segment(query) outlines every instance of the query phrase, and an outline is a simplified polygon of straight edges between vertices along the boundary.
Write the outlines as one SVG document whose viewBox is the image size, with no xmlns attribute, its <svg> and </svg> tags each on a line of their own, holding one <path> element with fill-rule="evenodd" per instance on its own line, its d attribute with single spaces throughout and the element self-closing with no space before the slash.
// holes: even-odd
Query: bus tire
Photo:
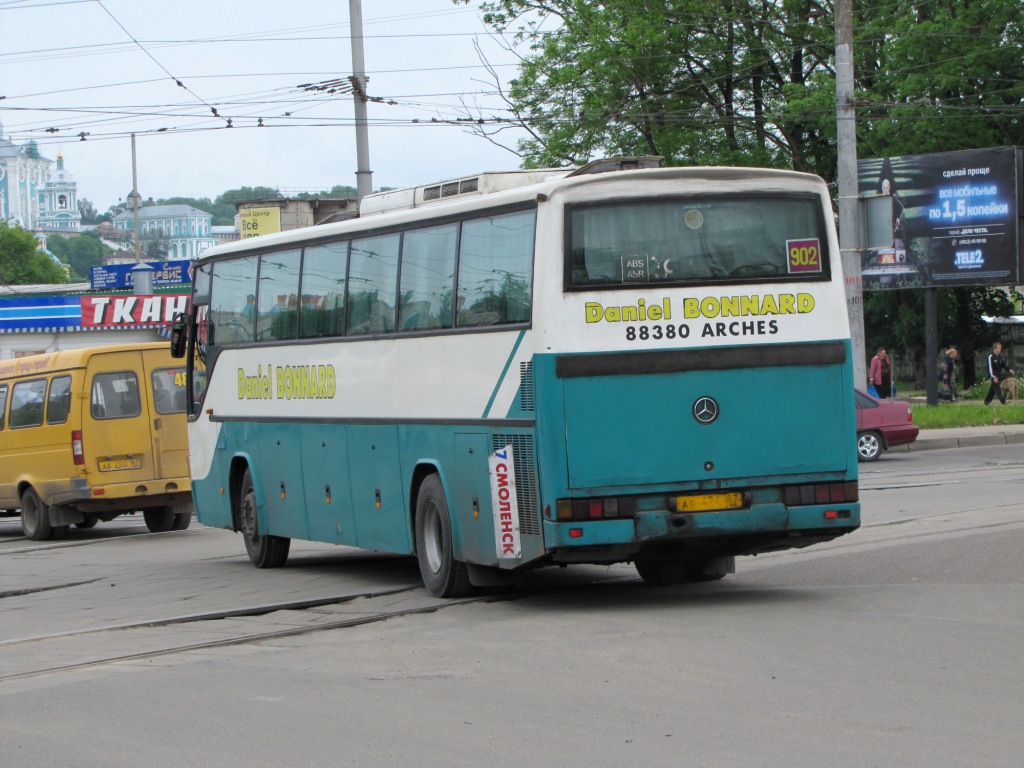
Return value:
<svg viewBox="0 0 1024 768">
<path fill-rule="evenodd" d="M 470 585 L 467 565 L 455 559 L 453 553 L 453 541 L 449 511 L 442 485 L 437 474 L 431 474 L 425 478 L 419 489 L 416 504 L 415 537 L 417 558 L 423 582 L 430 593 L 438 597 L 458 597 L 469 593 Z"/>
<path fill-rule="evenodd" d="M 53 531 L 49 518 L 48 506 L 42 502 L 38 494 L 33 488 L 29 487 L 24 491 L 21 501 L 21 521 L 24 535 L 29 539 L 35 541 L 45 541 L 50 539 Z"/>
<path fill-rule="evenodd" d="M 170 531 L 174 522 L 174 513 L 170 506 L 144 510 L 143 513 L 146 526 L 152 533 L 157 533 Z"/>
<path fill-rule="evenodd" d="M 642 580 L 649 585 L 658 586 L 685 583 L 694 583 L 716 581 L 735 571 L 735 558 L 730 556 L 698 561 L 695 566 L 693 561 L 677 560 L 654 560 L 638 561 L 634 564 Z"/>
<path fill-rule="evenodd" d="M 97 524 L 99 519 L 94 515 L 84 515 L 84 519 L 82 521 L 75 524 L 78 529 L 91 529 Z"/>
<path fill-rule="evenodd" d="M 277 568 L 285 565 L 290 547 L 290 538 L 267 535 L 261 535 L 258 525 L 257 507 L 254 487 L 250 470 L 246 469 L 240 489 L 239 500 L 239 518 L 247 552 L 251 562 L 258 568 Z"/>
<path fill-rule="evenodd" d="M 883 448 L 881 436 L 876 431 L 867 431 L 858 434 L 857 439 L 857 448 L 859 460 L 867 462 L 878 460 Z"/>
<path fill-rule="evenodd" d="M 653 586 L 663 586 L 686 582 L 687 566 L 685 562 L 677 560 L 640 560 L 633 563 L 643 582 Z"/>
<path fill-rule="evenodd" d="M 174 519 L 171 528 L 171 530 L 179 531 L 188 529 L 192 520 L 192 515 L 191 511 L 186 513 L 179 513 L 174 515 Z"/>
</svg>

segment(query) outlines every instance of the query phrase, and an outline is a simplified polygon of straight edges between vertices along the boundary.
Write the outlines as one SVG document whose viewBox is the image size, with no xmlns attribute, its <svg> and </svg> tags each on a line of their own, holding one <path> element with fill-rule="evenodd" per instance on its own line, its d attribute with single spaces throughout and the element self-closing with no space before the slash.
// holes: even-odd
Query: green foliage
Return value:
<svg viewBox="0 0 1024 768">
<path fill-rule="evenodd" d="M 991 407 L 980 404 L 955 404 L 941 403 L 937 406 L 911 405 L 913 420 L 921 429 L 935 429 L 980 426 L 997 425 L 1024 424 L 1024 402 L 1009 401 L 1004 407 L 997 399 Z"/>
<path fill-rule="evenodd" d="M 1007 317 L 1015 313 L 1014 293 L 986 287 L 939 289 L 937 302 L 938 342 L 942 350 L 954 345 L 959 351 L 959 360 L 967 387 L 973 385 L 977 377 L 974 367 L 975 352 L 987 349 L 997 338 L 998 329 L 985 322 L 982 317 Z M 879 346 L 894 350 L 897 356 L 905 356 L 913 365 L 916 388 L 925 388 L 926 377 L 934 374 L 935 365 L 925 359 L 924 290 L 868 291 L 864 298 L 866 348 L 872 356 Z"/>
<path fill-rule="evenodd" d="M 88 231 L 74 238 L 52 237 L 48 239 L 48 248 L 70 267 L 72 280 L 78 281 L 89 280 L 90 267 L 101 265 L 105 254 L 113 251 L 101 242 L 99 233 L 94 231 Z"/>
<path fill-rule="evenodd" d="M 81 223 L 87 225 L 93 225 L 109 219 L 104 215 L 99 214 L 92 202 L 85 198 L 78 199 L 77 207 L 81 217 Z"/>
<path fill-rule="evenodd" d="M 836 177 L 834 73 L 835 33 L 831 8 L 810 0 L 607 0 L 492 0 L 480 3 L 486 25 L 512 35 L 523 56 L 520 71 L 504 94 L 514 123 L 530 134 L 516 146 L 525 167 L 577 164 L 602 155 L 659 154 L 670 164 L 744 164 L 812 170 L 830 181 Z M 859 154 L 866 157 L 1024 144 L 1024 47 L 1019 0 L 935 0 L 924 4 L 910 0 L 882 0 L 854 8 Z M 501 131 L 485 125 L 476 130 L 496 141 Z"/>
<path fill-rule="evenodd" d="M 32 233 L 19 226 L 10 227 L 6 222 L 0 221 L 0 285 L 19 285 L 43 283 L 68 283 L 68 277 L 64 269 L 47 254 L 37 249 L 38 242 Z"/>
</svg>

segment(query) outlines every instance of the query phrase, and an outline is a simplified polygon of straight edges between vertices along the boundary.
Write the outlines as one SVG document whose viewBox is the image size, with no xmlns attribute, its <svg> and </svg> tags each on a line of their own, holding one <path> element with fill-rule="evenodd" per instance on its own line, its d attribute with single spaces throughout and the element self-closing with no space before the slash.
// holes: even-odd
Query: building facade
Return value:
<svg viewBox="0 0 1024 768">
<path fill-rule="evenodd" d="M 30 141 L 26 145 L 18 146 L 4 137 L 2 123 L 0 123 L 0 219 L 12 224 L 19 225 L 28 230 L 36 230 L 39 211 L 39 193 L 50 177 L 53 161 L 41 156 L 35 143 Z"/>
<path fill-rule="evenodd" d="M 59 234 L 67 236 L 76 236 L 81 234 L 81 214 L 78 209 L 77 192 L 77 183 L 64 166 L 63 154 L 58 151 L 56 168 L 44 185 L 37 192 L 38 213 L 35 230 L 49 234 Z"/>
<path fill-rule="evenodd" d="M 195 259 L 205 250 L 219 244 L 212 231 L 212 215 L 188 205 L 150 205 L 138 209 L 141 250 L 144 257 L 151 256 L 148 252 L 150 244 L 157 243 L 166 246 L 165 258 L 172 260 L 179 259 Z M 115 216 L 113 223 L 115 231 L 135 231 L 134 214 L 130 209 Z"/>
</svg>

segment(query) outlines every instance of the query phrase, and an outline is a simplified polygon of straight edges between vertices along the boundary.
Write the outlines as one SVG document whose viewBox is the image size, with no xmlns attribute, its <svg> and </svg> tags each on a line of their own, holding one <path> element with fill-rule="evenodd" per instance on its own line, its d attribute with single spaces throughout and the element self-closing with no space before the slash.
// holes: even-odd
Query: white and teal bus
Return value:
<svg viewBox="0 0 1024 768">
<path fill-rule="evenodd" d="M 827 187 L 819 177 L 777 170 L 730 168 L 658 168 L 655 158 L 627 158 L 595 162 L 583 168 L 497 173 L 368 196 L 355 219 L 235 242 L 208 251 L 196 262 L 191 310 L 172 343 L 187 357 L 192 487 L 199 522 L 240 532 L 256 567 L 284 566 L 293 538 L 417 556 L 426 587 L 437 596 L 453 596 L 543 565 L 632 562 L 646 583 L 715 579 L 733 571 L 736 556 L 811 545 L 854 531 L 860 522 L 851 344 L 839 253 Z"/>
</svg>

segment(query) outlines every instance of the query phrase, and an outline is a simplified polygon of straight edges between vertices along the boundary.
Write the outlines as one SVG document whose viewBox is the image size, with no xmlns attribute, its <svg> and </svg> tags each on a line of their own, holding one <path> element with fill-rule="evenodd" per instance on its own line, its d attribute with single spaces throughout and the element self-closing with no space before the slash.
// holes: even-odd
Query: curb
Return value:
<svg viewBox="0 0 1024 768">
<path fill-rule="evenodd" d="M 918 439 L 912 444 L 893 447 L 889 452 L 914 452 L 924 450 L 959 448 L 1000 445 L 1024 444 L 1024 433 L 1019 432 L 1015 433 L 1000 433 L 989 435 L 949 436 L 921 439 L 920 434 Z"/>
</svg>

